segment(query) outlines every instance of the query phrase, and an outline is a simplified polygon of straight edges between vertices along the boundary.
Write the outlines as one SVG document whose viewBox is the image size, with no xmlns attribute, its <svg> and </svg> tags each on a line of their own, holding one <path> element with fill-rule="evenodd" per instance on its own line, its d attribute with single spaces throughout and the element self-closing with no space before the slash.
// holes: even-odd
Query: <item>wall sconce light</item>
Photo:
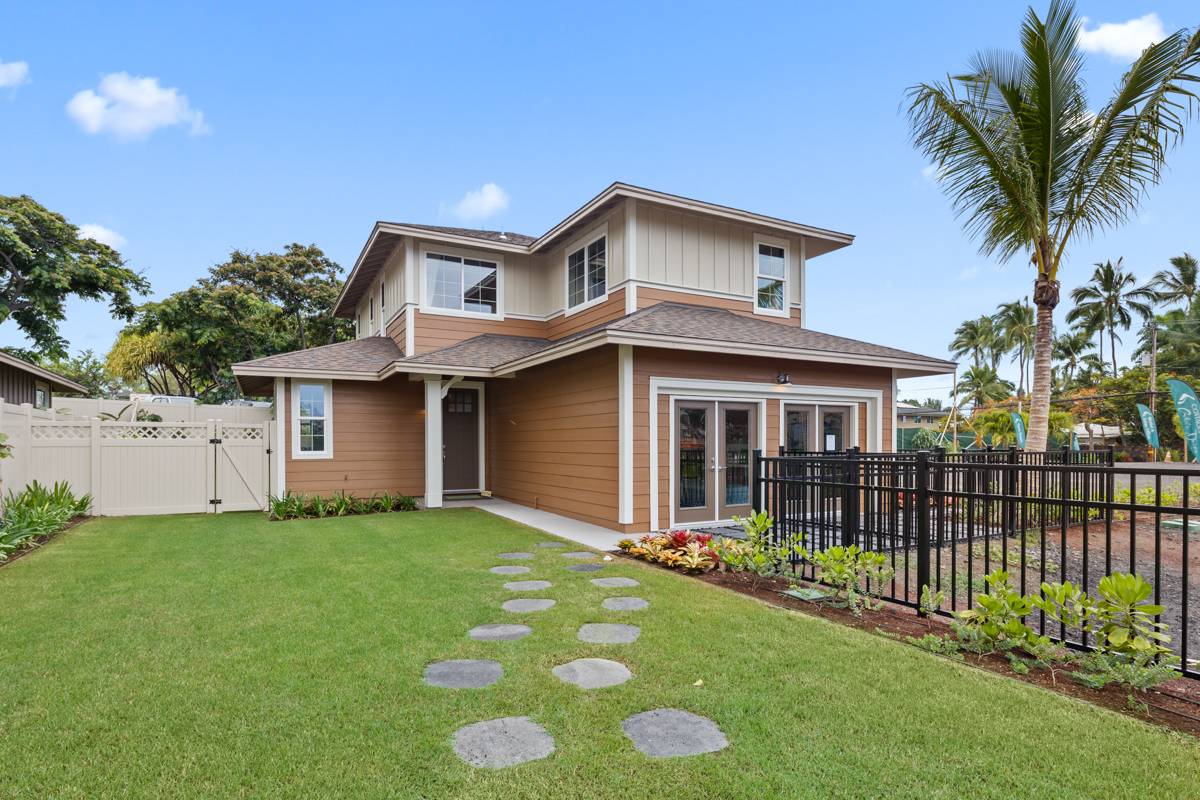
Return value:
<svg viewBox="0 0 1200 800">
<path fill-rule="evenodd" d="M 779 372 L 776 379 L 779 385 L 790 385 L 791 382 L 789 373 L 785 372 Z"/>
</svg>

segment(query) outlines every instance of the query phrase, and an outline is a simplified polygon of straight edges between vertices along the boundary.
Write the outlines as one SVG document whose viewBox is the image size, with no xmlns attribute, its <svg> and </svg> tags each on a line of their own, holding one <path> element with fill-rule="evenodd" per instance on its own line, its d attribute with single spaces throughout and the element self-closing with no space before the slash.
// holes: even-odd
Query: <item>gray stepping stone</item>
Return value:
<svg viewBox="0 0 1200 800">
<path fill-rule="evenodd" d="M 499 566 L 490 568 L 489 571 L 494 574 L 509 575 L 530 573 L 531 567 L 509 565 Z"/>
<path fill-rule="evenodd" d="M 472 766 L 489 769 L 498 769 L 544 758 L 553 753 L 555 749 L 554 740 L 544 728 L 527 717 L 506 717 L 468 725 L 456 731 L 453 736 L 453 749 L 458 756 Z"/>
<path fill-rule="evenodd" d="M 565 543 L 557 541 L 544 541 L 536 544 L 537 547 L 546 548 L 552 548 L 557 549 L 566 547 Z"/>
<path fill-rule="evenodd" d="M 602 605 L 604 609 L 612 611 L 635 611 L 647 608 L 649 605 L 648 601 L 637 597 L 611 597 L 603 600 Z"/>
<path fill-rule="evenodd" d="M 622 723 L 622 729 L 640 752 L 650 757 L 673 757 L 695 755 L 714 752 L 724 749 L 730 743 L 717 725 L 707 718 L 677 709 L 656 709 L 631 716 Z"/>
<path fill-rule="evenodd" d="M 532 629 L 528 625 L 500 623 L 481 625 L 471 629 L 467 634 L 471 639 L 479 641 L 512 641 L 524 638 L 532 633 Z"/>
<path fill-rule="evenodd" d="M 570 559 L 580 559 L 578 560 L 596 558 L 598 554 L 590 551 L 571 551 L 560 554 L 562 557 Z"/>
<path fill-rule="evenodd" d="M 640 627 L 632 625 L 613 623 L 587 623 L 580 627 L 577 634 L 579 640 L 590 643 L 605 644 L 622 644 L 635 642 L 640 634 Z"/>
<path fill-rule="evenodd" d="M 515 599 L 504 602 L 501 607 L 505 611 L 515 613 L 544 611 L 554 606 L 557 601 L 550 599 Z"/>
<path fill-rule="evenodd" d="M 516 581 L 504 583 L 503 587 L 511 591 L 534 591 L 546 589 L 552 586 L 551 582 L 543 580 L 527 580 L 523 581 Z"/>
<path fill-rule="evenodd" d="M 597 689 L 620 685 L 632 678 L 632 674 L 626 666 L 618 662 L 606 659 L 592 658 L 582 658 L 553 668 L 552 673 L 561 680 L 584 689 Z"/>
<path fill-rule="evenodd" d="M 625 577 L 607 577 L 592 579 L 591 581 L 594 585 L 606 588 L 622 588 L 635 587 L 640 585 L 638 581 Z"/>
<path fill-rule="evenodd" d="M 437 662 L 428 665 L 424 674 L 425 683 L 433 686 L 458 689 L 481 688 L 491 685 L 502 677 L 503 669 L 500 663 L 492 660 L 470 660 L 465 659 Z"/>
<path fill-rule="evenodd" d="M 577 564 L 568 566 L 567 570 L 575 572 L 588 573 L 600 571 L 604 568 L 604 564 L 589 563 L 591 564 Z"/>
<path fill-rule="evenodd" d="M 507 560 L 528 560 L 534 557 L 533 553 L 525 552 L 506 552 L 498 554 L 499 558 Z"/>
</svg>

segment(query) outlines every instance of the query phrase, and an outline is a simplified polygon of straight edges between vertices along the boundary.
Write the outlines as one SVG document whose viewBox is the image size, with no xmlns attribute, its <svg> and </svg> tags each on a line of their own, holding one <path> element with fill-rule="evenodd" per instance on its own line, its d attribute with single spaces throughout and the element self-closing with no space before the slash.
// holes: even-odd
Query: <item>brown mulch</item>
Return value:
<svg viewBox="0 0 1200 800">
<path fill-rule="evenodd" d="M 1069 675 L 1069 669 L 1057 670 L 1057 677 L 1048 670 L 1033 669 L 1026 675 L 1016 674 L 1003 654 L 979 655 L 963 652 L 963 663 L 1022 681 L 1200 738 L 1200 681 L 1181 677 L 1135 697 L 1148 707 L 1145 711 L 1130 709 L 1128 701 L 1129 690 L 1112 684 L 1102 690 L 1095 690 L 1077 683 Z M 940 617 L 926 619 L 917 616 L 913 609 L 886 603 L 880 611 L 865 611 L 861 617 L 855 617 L 850 611 L 819 602 L 805 601 L 779 594 L 794 582 L 783 578 L 766 578 L 756 581 L 748 574 L 711 571 L 687 576 L 750 596 L 772 605 L 828 620 L 903 642 L 907 635 L 918 639 L 928 633 L 942 636 L 952 633 L 948 621 Z M 649 563 L 618 552 L 613 555 Z M 660 569 L 671 569 L 657 564 Z"/>
<path fill-rule="evenodd" d="M 78 525 L 93 518 L 89 516 L 80 516 L 72 519 L 61 529 L 53 533 L 33 538 L 27 542 L 21 550 L 10 553 L 6 559 L 0 561 L 0 569 L 35 551 L 47 542 L 66 533 Z"/>
</svg>

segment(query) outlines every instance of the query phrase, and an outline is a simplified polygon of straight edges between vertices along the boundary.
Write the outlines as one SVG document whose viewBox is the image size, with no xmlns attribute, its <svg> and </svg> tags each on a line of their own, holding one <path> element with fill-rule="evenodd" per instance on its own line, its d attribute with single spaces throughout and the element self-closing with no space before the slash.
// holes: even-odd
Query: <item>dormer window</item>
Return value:
<svg viewBox="0 0 1200 800">
<path fill-rule="evenodd" d="M 788 249 L 786 243 L 780 240 L 767 240 L 756 236 L 755 243 L 755 313 L 782 316 L 788 316 L 787 299 Z"/>
<path fill-rule="evenodd" d="M 566 264 L 567 309 L 570 310 L 602 299 L 607 293 L 607 249 L 606 235 L 602 233 L 567 253 Z"/>
</svg>

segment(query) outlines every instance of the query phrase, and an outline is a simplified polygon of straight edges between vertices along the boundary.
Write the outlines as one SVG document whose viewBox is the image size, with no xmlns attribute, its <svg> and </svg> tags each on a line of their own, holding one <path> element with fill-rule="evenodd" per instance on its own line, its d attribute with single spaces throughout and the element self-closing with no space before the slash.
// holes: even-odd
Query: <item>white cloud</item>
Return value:
<svg viewBox="0 0 1200 800">
<path fill-rule="evenodd" d="M 78 92 L 67 104 L 66 110 L 85 132 L 92 134 L 108 132 L 121 139 L 144 139 L 156 130 L 164 127 L 181 126 L 187 127 L 190 135 L 202 135 L 210 132 L 201 111 L 191 107 L 187 97 L 174 88 L 161 88 L 157 78 L 132 76 L 124 71 L 103 76 L 96 92 L 90 89 Z"/>
<path fill-rule="evenodd" d="M 961 269 L 958 275 L 958 279 L 964 281 L 970 280 L 980 275 L 982 270 L 979 266 L 972 266 Z"/>
<path fill-rule="evenodd" d="M 79 226 L 79 237 L 83 239 L 92 239 L 100 243 L 105 244 L 115 249 L 119 249 L 125 245 L 126 239 L 120 234 L 99 224 L 90 223 Z"/>
<path fill-rule="evenodd" d="M 476 221 L 486 219 L 507 209 L 509 204 L 510 197 L 499 185 L 489 182 L 477 189 L 468 191 L 460 200 L 449 207 L 449 212 L 455 216 L 465 221 Z"/>
<path fill-rule="evenodd" d="M 27 62 L 22 61 L 6 62 L 0 61 L 0 88 L 16 87 L 24 83 L 28 82 L 29 68 Z"/>
<path fill-rule="evenodd" d="M 1087 17 L 1082 18 L 1078 34 L 1078 43 L 1084 51 L 1104 53 L 1114 58 L 1134 60 L 1150 45 L 1163 39 L 1166 35 L 1161 20 L 1155 12 L 1121 23 L 1102 23 L 1093 29 L 1088 30 L 1090 21 Z"/>
</svg>

